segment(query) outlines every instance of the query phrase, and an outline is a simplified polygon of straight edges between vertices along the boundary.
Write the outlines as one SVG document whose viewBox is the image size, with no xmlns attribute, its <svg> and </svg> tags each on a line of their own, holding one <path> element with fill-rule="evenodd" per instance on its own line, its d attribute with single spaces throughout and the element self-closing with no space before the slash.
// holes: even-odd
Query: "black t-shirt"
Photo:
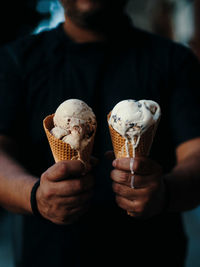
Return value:
<svg viewBox="0 0 200 267">
<path fill-rule="evenodd" d="M 175 164 L 175 148 L 183 142 L 200 135 L 200 96 L 199 92 L 200 78 L 200 65 L 191 51 L 183 46 L 129 26 L 118 36 L 112 36 L 109 41 L 92 43 L 76 44 L 64 33 L 62 24 L 55 29 L 36 35 L 23 38 L 2 48 L 0 52 L 0 133 L 11 136 L 20 145 L 21 160 L 26 167 L 33 175 L 40 176 L 54 161 L 43 128 L 43 119 L 48 115 L 54 113 L 59 104 L 70 98 L 76 98 L 84 100 L 88 105 L 92 107 L 97 116 L 98 126 L 94 149 L 94 155 L 101 159 L 96 171 L 96 181 L 95 192 L 90 211 L 74 224 L 69 226 L 59 226 L 47 221 L 43 221 L 31 216 L 14 215 L 14 244 L 17 266 L 31 266 L 35 267 L 45 266 L 52 267 L 97 266 L 122 264 L 122 266 L 146 266 L 147 263 L 156 266 L 181 266 L 185 254 L 186 242 L 180 214 L 176 213 L 163 213 L 147 220 L 135 219 L 127 216 L 126 212 L 117 207 L 112 189 L 112 182 L 109 176 L 112 164 L 104 159 L 104 153 L 112 148 L 111 142 L 107 125 L 107 115 L 117 102 L 126 99 L 150 99 L 159 103 L 162 111 L 162 116 L 152 148 L 150 157 L 157 161 L 162 165 L 165 172 L 169 172 Z"/>
</svg>

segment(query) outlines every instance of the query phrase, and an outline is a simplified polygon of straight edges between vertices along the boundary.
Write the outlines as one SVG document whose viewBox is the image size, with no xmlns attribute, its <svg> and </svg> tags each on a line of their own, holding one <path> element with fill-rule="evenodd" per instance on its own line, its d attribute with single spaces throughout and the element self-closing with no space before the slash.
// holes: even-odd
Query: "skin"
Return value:
<svg viewBox="0 0 200 267">
<path fill-rule="evenodd" d="M 90 170 L 86 172 L 85 167 L 82 162 L 77 160 L 71 161 L 63 161 L 56 163 L 44 172 L 41 176 L 40 181 L 40 185 L 36 193 L 37 204 L 39 211 L 43 217 L 57 224 L 68 224 L 77 220 L 88 210 L 90 201 L 93 194 L 94 178 L 91 172 L 96 163 L 96 159 L 92 159 Z M 4 136 L 0 136 L 0 204 L 6 209 L 12 212 L 26 214 L 32 214 L 30 202 L 30 196 L 31 190 L 38 178 L 33 176 L 25 170 L 23 166 L 17 161 L 17 155 L 12 151 L 18 151 L 17 144 L 9 138 Z"/>
<path fill-rule="evenodd" d="M 80 27 L 84 27 L 88 29 L 91 28 L 95 27 L 95 31 L 102 28 L 101 25 L 107 25 L 109 28 L 108 22 L 112 24 L 112 20 L 110 18 L 112 13 L 112 18 L 116 18 L 116 16 L 121 15 L 127 3 L 127 0 L 117 0 L 119 1 L 111 0 L 61 0 L 61 2 L 64 8 L 66 16 L 72 18 L 70 19 Z M 94 26 L 92 25 L 95 24 Z"/>
<path fill-rule="evenodd" d="M 177 159 L 177 163 L 173 170 L 167 174 L 162 174 L 162 168 L 155 162 L 147 158 L 135 158 L 134 164 L 135 178 L 135 190 L 130 187 L 130 174 L 129 166 L 131 160 L 127 158 L 114 160 L 112 164 L 114 169 L 111 173 L 111 178 L 113 181 L 113 189 L 116 195 L 116 202 L 121 209 L 131 212 L 133 217 L 142 218 L 148 218 L 153 216 L 162 212 L 166 197 L 165 192 L 165 186 L 163 179 L 167 182 L 169 189 L 169 201 L 167 210 L 171 212 L 178 212 L 193 209 L 200 203 L 200 198 L 199 194 L 200 182 L 199 176 L 200 170 L 199 162 L 200 154 L 200 138 L 196 138 L 182 144 L 176 149 Z M 47 170 L 41 176 L 41 183 L 36 195 L 39 210 L 43 217 L 57 224 L 70 224 L 77 220 L 87 211 L 92 194 L 92 190 L 94 183 L 94 178 L 91 173 L 85 174 L 84 167 L 80 161 L 64 161 L 55 164 Z M 6 209 L 12 212 L 24 214 L 32 214 L 30 203 L 30 193 L 34 183 L 39 179 L 29 174 L 17 160 L 17 153 L 12 153 L 18 150 L 17 144 L 7 137 L 0 135 L 0 204 Z M 108 152 L 107 157 L 113 157 L 113 152 Z"/>
<path fill-rule="evenodd" d="M 126 6 L 127 0 L 117 0 L 119 1 L 111 0 L 60 0 L 64 8 L 65 14 L 64 30 L 74 41 L 79 43 L 88 42 L 102 41 L 107 39 L 115 30 L 115 28 L 119 35 L 120 28 L 120 20 L 124 13 L 124 9 Z"/>
<path fill-rule="evenodd" d="M 41 184 L 37 191 L 36 197 L 39 211 L 43 217 L 57 224 L 68 224 L 79 218 L 88 208 L 88 203 L 92 194 L 92 186 L 95 178 L 91 175 L 92 167 L 90 173 L 84 174 L 83 167 L 79 161 L 65 162 L 55 164 L 41 175 Z M 120 0 L 116 2 L 112 0 L 61 0 L 65 10 L 66 19 L 63 26 L 68 35 L 76 42 L 92 42 L 106 39 L 108 34 L 113 28 L 113 23 L 115 17 L 121 15 L 124 5 L 125 0 Z M 30 203 L 30 195 L 33 186 L 39 177 L 31 176 L 18 160 L 18 158 L 14 152 L 19 150 L 18 146 L 13 140 L 6 136 L 0 136 L 0 205 L 12 212 L 27 214 L 32 214 Z M 110 17 L 111 8 L 115 2 L 115 9 L 112 9 L 112 21 Z"/>
<path fill-rule="evenodd" d="M 162 168 L 155 162 L 147 158 L 142 157 L 140 158 L 135 158 L 133 167 L 134 173 L 134 189 L 130 187 L 131 183 L 130 160 L 131 159 L 125 158 L 114 160 L 112 164 L 115 169 L 111 173 L 111 178 L 113 181 L 113 190 L 116 194 L 116 201 L 119 207 L 131 213 L 132 216 L 137 217 L 150 217 L 161 212 L 162 208 L 164 204 L 164 195 L 165 189 L 162 177 Z"/>
<path fill-rule="evenodd" d="M 200 186 L 200 181 L 199 177 L 200 169 L 199 163 L 200 153 L 200 138 L 195 138 L 179 145 L 176 150 L 177 163 L 170 173 L 166 174 L 162 173 L 162 167 L 157 163 L 148 158 L 142 157 L 137 157 L 135 158 L 133 167 L 135 175 L 134 183 L 135 189 L 131 188 L 130 158 L 125 158 L 117 159 L 112 162 L 114 169 L 111 173 L 110 176 L 113 181 L 113 190 L 116 194 L 116 201 L 119 207 L 131 213 L 131 217 L 148 218 L 160 213 L 164 208 L 171 212 L 179 212 L 192 209 L 198 206 L 200 202 L 199 190 Z M 112 152 L 108 152 L 106 156 L 112 158 L 113 154 Z M 166 208 L 166 197 L 169 198 Z M 167 184 L 168 189 L 166 192 L 166 185 Z"/>
<path fill-rule="evenodd" d="M 57 224 L 66 224 L 71 223 L 78 219 L 82 214 L 88 210 L 91 197 L 92 197 L 93 193 L 94 178 L 91 173 L 84 174 L 85 168 L 81 161 L 62 161 L 57 163 L 50 167 L 47 171 L 42 174 L 41 179 L 41 185 L 37 191 L 37 202 L 39 209 L 41 215 L 45 218 Z"/>
</svg>

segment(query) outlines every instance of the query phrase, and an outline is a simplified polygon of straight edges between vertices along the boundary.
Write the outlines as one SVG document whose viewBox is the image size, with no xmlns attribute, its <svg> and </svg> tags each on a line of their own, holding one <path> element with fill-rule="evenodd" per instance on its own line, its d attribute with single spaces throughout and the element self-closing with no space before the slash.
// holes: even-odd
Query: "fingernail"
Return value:
<svg viewBox="0 0 200 267">
<path fill-rule="evenodd" d="M 112 163 L 113 167 L 116 167 L 117 165 L 117 159 L 115 159 Z"/>
</svg>

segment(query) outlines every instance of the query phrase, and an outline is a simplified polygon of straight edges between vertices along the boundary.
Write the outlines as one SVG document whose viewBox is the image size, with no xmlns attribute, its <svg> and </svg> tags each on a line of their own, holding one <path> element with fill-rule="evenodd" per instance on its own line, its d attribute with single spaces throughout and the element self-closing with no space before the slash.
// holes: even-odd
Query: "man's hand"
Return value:
<svg viewBox="0 0 200 267">
<path fill-rule="evenodd" d="M 47 219 L 57 224 L 69 224 L 75 221 L 88 209 L 90 200 L 92 195 L 92 190 L 94 183 L 94 179 L 91 173 L 84 174 L 85 169 L 83 163 L 77 160 L 71 161 L 62 161 L 55 164 L 42 174 L 41 179 L 40 185 L 37 191 L 36 197 L 37 201 L 38 209 L 42 216 Z"/>
<path fill-rule="evenodd" d="M 140 217 L 147 218 L 157 214 L 162 211 L 165 196 L 164 195 L 165 189 L 162 177 L 162 168 L 155 162 L 147 158 L 143 157 L 138 158 L 134 158 L 133 167 L 134 174 L 131 173 L 130 168 L 130 158 L 125 158 L 117 159 L 113 161 L 113 167 L 115 168 L 111 173 L 111 177 L 113 181 L 113 189 L 116 194 L 116 201 L 119 207 L 129 212 L 134 217 Z M 132 175 L 134 175 L 134 188 L 131 188 L 131 180 Z"/>
</svg>

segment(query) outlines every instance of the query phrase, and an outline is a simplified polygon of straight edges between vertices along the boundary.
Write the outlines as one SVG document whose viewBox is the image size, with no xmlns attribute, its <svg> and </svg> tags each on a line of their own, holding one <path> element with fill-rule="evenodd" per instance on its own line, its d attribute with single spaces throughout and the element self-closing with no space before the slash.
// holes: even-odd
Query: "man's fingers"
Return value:
<svg viewBox="0 0 200 267">
<path fill-rule="evenodd" d="M 144 157 L 139 157 L 141 158 L 136 158 L 132 159 L 133 161 L 133 171 L 141 175 L 149 175 L 153 173 L 161 171 L 161 169 L 159 165 L 153 161 L 148 158 Z M 119 159 L 115 159 L 113 162 L 113 167 L 114 167 L 119 170 L 128 171 L 130 171 L 130 158 L 121 158 Z"/>
<path fill-rule="evenodd" d="M 52 183 L 52 184 L 50 192 L 53 195 L 51 196 L 55 195 L 61 197 L 65 197 L 74 196 L 87 191 L 94 187 L 94 177 L 91 175 L 93 174 L 88 174 L 80 178 L 75 178 L 61 181 L 58 183 Z"/>
<path fill-rule="evenodd" d="M 67 208 L 72 209 L 86 204 L 89 203 L 89 202 L 93 195 L 93 190 L 91 190 L 86 192 L 85 192 L 75 196 L 67 197 L 66 197 L 64 202 L 62 197 L 60 200 Z"/>
<path fill-rule="evenodd" d="M 55 164 L 48 169 L 47 170 L 47 171 L 42 174 L 42 178 L 51 181 L 56 182 L 64 180 L 69 177 L 72 177 L 79 176 L 84 173 L 85 169 L 85 167 L 83 163 L 81 161 L 77 160 L 71 160 L 73 161 L 68 160 L 66 161 L 61 161 Z"/>
<path fill-rule="evenodd" d="M 70 208 L 70 210 L 67 206 L 66 209 L 67 211 L 66 216 L 59 216 L 57 220 L 56 216 L 55 216 L 49 219 L 52 219 L 52 222 L 59 225 L 67 225 L 71 224 L 75 222 L 85 213 L 89 210 L 89 204 L 85 204 L 87 205 L 79 206 L 74 208 Z M 61 217 L 62 219 L 59 218 Z"/>
<path fill-rule="evenodd" d="M 143 188 L 147 186 L 153 181 L 154 181 L 155 177 L 151 175 L 152 176 L 144 176 L 138 175 L 135 173 L 133 174 L 129 171 L 122 171 L 117 169 L 113 169 L 110 175 L 110 176 L 113 181 L 117 183 L 125 185 L 129 187 L 131 187 L 131 183 L 133 178 L 134 180 L 134 185 L 133 183 L 134 188 Z"/>
<path fill-rule="evenodd" d="M 71 209 L 67 208 L 68 212 L 67 218 L 69 214 L 70 216 L 70 220 L 74 221 L 74 218 L 79 217 L 88 210 L 90 206 L 89 204 L 88 204 L 83 205 L 85 204 L 82 205 L 78 207 L 70 208 Z M 75 217 L 72 216 L 74 215 Z"/>
<path fill-rule="evenodd" d="M 121 196 L 117 195 L 116 197 L 116 201 L 119 207 L 125 210 L 130 212 L 134 212 L 134 214 L 136 217 L 140 215 L 142 212 L 142 207 L 140 203 L 134 200 L 134 201 L 129 200 Z"/>
<path fill-rule="evenodd" d="M 119 195 L 125 198 L 130 200 L 141 199 L 146 199 L 146 196 L 147 192 L 145 188 L 139 189 L 133 189 L 127 186 L 117 183 L 114 182 L 112 186 L 113 187 L 113 191 L 118 195 Z"/>
</svg>

